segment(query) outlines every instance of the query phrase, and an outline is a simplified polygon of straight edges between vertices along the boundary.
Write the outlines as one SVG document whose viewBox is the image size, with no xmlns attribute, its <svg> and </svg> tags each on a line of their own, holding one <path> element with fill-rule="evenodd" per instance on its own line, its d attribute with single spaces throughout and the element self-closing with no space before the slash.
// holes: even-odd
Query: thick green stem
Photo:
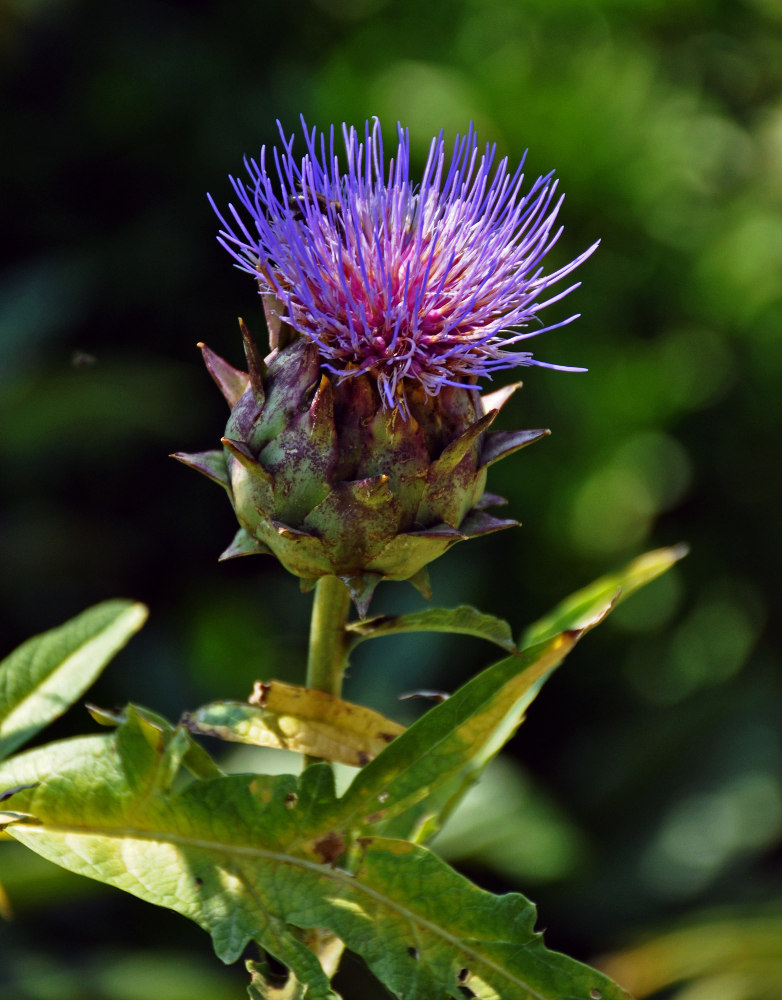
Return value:
<svg viewBox="0 0 782 1000">
<path fill-rule="evenodd" d="M 327 692 L 340 697 L 347 652 L 345 626 L 350 604 L 350 595 L 343 583 L 335 576 L 320 577 L 315 589 L 311 620 L 306 683 L 307 687 Z M 318 758 L 305 757 L 305 765 L 315 762 Z"/>
</svg>

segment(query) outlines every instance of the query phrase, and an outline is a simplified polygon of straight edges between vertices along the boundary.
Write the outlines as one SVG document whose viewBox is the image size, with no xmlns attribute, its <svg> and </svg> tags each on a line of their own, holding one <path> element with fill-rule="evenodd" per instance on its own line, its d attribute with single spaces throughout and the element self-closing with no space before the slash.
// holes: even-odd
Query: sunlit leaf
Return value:
<svg viewBox="0 0 782 1000">
<path fill-rule="evenodd" d="M 564 658 L 581 635 L 577 631 L 557 636 L 523 653 L 507 657 L 476 676 L 448 699 L 431 709 L 392 743 L 384 752 L 358 774 L 345 794 L 344 803 L 359 824 L 383 821 L 409 808 L 464 771 L 480 769 L 514 733 L 545 678 Z"/>
<path fill-rule="evenodd" d="M 87 703 L 87 708 L 93 719 L 101 725 L 110 726 L 121 726 L 127 719 L 129 710 L 139 717 L 139 724 L 145 724 L 147 729 L 170 737 L 174 735 L 176 729 L 164 717 L 146 708 L 136 705 L 130 705 L 121 711 L 104 709 Z M 205 750 L 194 739 L 188 739 L 187 748 L 182 758 L 182 763 L 193 776 L 204 779 L 223 775 L 223 771 Z"/>
<path fill-rule="evenodd" d="M 182 721 L 192 732 L 231 741 L 293 751 L 327 760 L 361 767 L 376 757 L 397 736 L 404 731 L 404 727 L 367 708 L 336 697 L 329 693 L 276 681 L 257 683 L 250 704 L 239 702 L 215 702 L 188 714 Z"/>
<path fill-rule="evenodd" d="M 344 796 L 360 822 L 386 822 L 413 807 L 409 822 L 423 823 L 427 809 L 414 807 L 440 789 L 437 799 L 430 802 L 433 817 L 439 817 L 426 835 L 431 835 L 460 800 L 486 764 L 518 728 L 527 709 L 551 671 L 558 666 L 583 633 L 602 620 L 620 600 L 664 572 L 688 551 L 684 545 L 650 552 L 632 562 L 624 571 L 605 577 L 566 600 L 554 612 L 528 630 L 521 645 L 525 648 L 480 673 L 444 702 L 427 712 L 357 776 Z M 401 835 L 404 828 L 394 827 L 394 832 Z M 406 828 L 404 835 L 411 835 L 413 827 Z"/>
<path fill-rule="evenodd" d="M 151 730 L 130 710 L 127 721 L 113 735 L 71 745 L 73 766 L 58 767 L 34 789 L 19 792 L 15 808 L 31 817 L 7 828 L 16 840 L 64 867 L 115 886 L 190 917 L 211 933 L 217 954 L 225 961 L 235 961 L 252 939 L 308 984 L 307 1000 L 336 1000 L 328 979 L 312 951 L 301 941 L 301 929 L 326 927 L 362 957 L 384 985 L 407 1000 L 431 1000 L 438 996 L 460 999 L 467 988 L 482 1000 L 578 1000 L 599 994 L 606 1000 L 626 1000 L 626 994 L 598 972 L 546 949 L 541 936 L 534 931 L 535 907 L 517 893 L 498 897 L 475 887 L 423 847 L 396 840 L 363 837 L 347 854 L 355 859 L 350 871 L 335 864 L 347 846 L 339 826 L 344 805 L 334 798 L 333 777 L 327 764 L 308 767 L 301 777 L 240 775 L 193 782 L 180 793 L 170 794 L 173 765 L 183 754 L 176 737 L 161 733 L 150 743 Z M 36 767 L 26 768 L 26 777 L 39 773 Z"/>
<path fill-rule="evenodd" d="M 88 767 L 92 763 L 97 762 L 108 750 L 108 736 L 82 736 L 56 742 L 17 754 L 0 763 L 0 792 L 6 792 L 24 786 L 36 786 L 42 779 L 55 771 L 82 766 Z"/>
<path fill-rule="evenodd" d="M 480 771 L 517 729 L 549 673 L 562 661 L 582 633 L 602 621 L 621 600 L 662 573 L 687 552 L 684 546 L 651 552 L 635 560 L 622 572 L 601 579 L 566 600 L 554 612 L 529 629 L 521 644 L 524 652 L 509 657 L 479 674 L 443 703 L 428 712 L 355 779 L 346 796 L 363 820 L 381 823 L 380 830 L 423 843 L 435 835 L 480 776 Z"/>
<path fill-rule="evenodd" d="M 682 544 L 651 551 L 635 559 L 620 571 L 605 576 L 567 598 L 546 616 L 528 627 L 521 638 L 519 645 L 523 649 L 549 638 L 566 629 L 576 629 L 593 619 L 597 610 L 609 604 L 615 605 L 624 600 L 634 592 L 668 570 L 688 553 L 688 546 Z"/>
<path fill-rule="evenodd" d="M 147 610 L 143 605 L 124 600 L 114 600 L 101 603 L 58 627 L 31 639 L 18 648 L 0 664 L 0 759 L 6 756 L 66 711 L 94 681 L 104 667 L 146 620 Z"/>
<path fill-rule="evenodd" d="M 510 624 L 494 616 L 482 613 L 469 606 L 460 606 L 452 609 L 427 609 L 423 611 L 395 617 L 383 616 L 351 623 L 347 630 L 354 646 L 367 639 L 397 634 L 416 632 L 445 632 L 468 635 L 487 640 L 510 652 L 515 650 Z"/>
</svg>

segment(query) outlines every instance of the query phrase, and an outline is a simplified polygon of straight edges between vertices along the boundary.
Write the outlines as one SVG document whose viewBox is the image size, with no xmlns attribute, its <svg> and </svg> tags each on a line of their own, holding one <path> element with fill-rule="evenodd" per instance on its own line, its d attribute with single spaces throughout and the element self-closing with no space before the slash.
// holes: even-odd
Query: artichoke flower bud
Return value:
<svg viewBox="0 0 782 1000">
<path fill-rule="evenodd" d="M 174 456 L 220 483 L 227 490 L 241 528 L 221 559 L 257 553 L 273 553 L 287 570 L 302 579 L 305 591 L 324 575 L 339 576 L 348 588 L 361 615 L 365 614 L 375 587 L 380 580 L 409 580 L 428 596 L 427 564 L 459 541 L 516 525 L 517 521 L 493 517 L 485 509 L 505 501 L 484 491 L 488 465 L 546 435 L 547 430 L 492 432 L 488 430 L 516 384 L 482 399 L 473 389 L 449 385 L 431 399 L 418 387 L 408 393 L 408 414 L 385 406 L 370 375 L 339 381 L 322 372 L 317 346 L 300 336 L 263 359 L 242 322 L 249 373 L 239 371 L 201 344 L 205 363 L 232 409 L 222 442 L 224 450 Z"/>
<path fill-rule="evenodd" d="M 442 136 L 432 141 L 420 186 L 409 181 L 409 134 L 399 126 L 396 154 L 386 168 L 379 122 L 365 124 L 363 143 L 354 128 L 342 127 L 347 168 L 341 173 L 333 137 L 309 131 L 302 120 L 307 151 L 299 162 L 281 128 L 282 150 L 273 150 L 274 179 L 267 170 L 265 147 L 258 161 L 246 161 L 252 184 L 230 179 L 245 215 L 232 205 L 221 219 L 220 243 L 257 282 L 266 314 L 271 353 L 264 359 L 241 321 L 248 371 L 242 373 L 203 347 L 206 364 L 232 409 L 220 451 L 176 456 L 227 488 L 241 528 L 222 558 L 270 552 L 309 589 L 323 575 L 342 578 L 362 616 L 380 579 L 409 580 L 428 595 L 427 564 L 456 542 L 517 523 L 492 517 L 485 508 L 505 501 L 485 492 L 487 466 L 544 435 L 546 430 L 495 432 L 488 430 L 515 386 L 480 397 L 477 382 L 499 370 L 530 365 L 580 371 L 534 359 L 518 343 L 577 319 L 575 315 L 547 327 L 540 323 L 539 312 L 577 287 L 550 291 L 594 251 L 596 244 L 557 270 L 545 273 L 541 262 L 562 231 L 553 229 L 562 200 L 550 175 L 540 178 L 523 194 L 521 165 L 511 174 L 506 157 L 494 167 L 494 146 L 481 155 L 472 128 L 456 141 L 448 170 Z"/>
</svg>

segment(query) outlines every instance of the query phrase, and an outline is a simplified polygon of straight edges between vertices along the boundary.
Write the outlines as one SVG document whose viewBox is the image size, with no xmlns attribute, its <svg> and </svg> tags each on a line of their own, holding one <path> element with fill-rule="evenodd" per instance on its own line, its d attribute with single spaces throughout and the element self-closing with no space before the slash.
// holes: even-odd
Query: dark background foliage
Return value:
<svg viewBox="0 0 782 1000">
<path fill-rule="evenodd" d="M 0 297 L 0 628 L 3 650 L 108 596 L 131 596 L 150 604 L 151 623 L 104 676 L 91 698 L 105 705 L 135 700 L 172 716 L 214 697 L 246 697 L 256 676 L 301 681 L 309 599 L 268 559 L 215 563 L 235 528 L 222 492 L 166 458 L 171 451 L 212 448 L 221 434 L 225 410 L 193 347 L 201 339 L 238 365 L 237 314 L 262 331 L 254 287 L 218 246 L 205 192 L 228 201 L 227 174 L 276 137 L 275 118 L 297 131 L 299 112 L 319 127 L 379 115 L 390 139 L 397 119 L 408 125 L 419 169 L 433 133 L 463 131 L 470 120 L 514 162 L 528 149 L 527 176 L 556 170 L 567 196 L 561 216 L 566 228 L 551 263 L 568 260 L 599 236 L 602 248 L 581 270 L 582 288 L 556 309 L 582 312 L 581 320 L 534 343 L 541 359 L 589 367 L 587 376 L 529 369 L 503 425 L 553 428 L 553 437 L 497 467 L 490 483 L 525 527 L 455 549 L 432 568 L 437 604 L 471 603 L 509 618 L 517 630 L 564 595 L 649 547 L 687 540 L 691 556 L 592 635 L 546 688 L 511 747 L 519 816 L 511 820 L 488 794 L 491 836 L 466 815 L 443 848 L 477 881 L 496 890 L 521 889 L 538 902 L 549 944 L 587 958 L 692 913 L 722 906 L 729 913 L 771 905 L 781 896 L 780 675 L 774 649 L 778 634 L 780 523 L 778 514 L 782 293 L 782 9 L 772 0 L 429 0 L 319 0 L 307 3 L 6 0 L 0 9 L 0 77 L 3 83 L 2 230 Z M 17 920 L 0 928 L 0 983 L 16 998 L 219 998 L 243 995 L 241 971 L 218 968 L 205 936 L 179 918 L 59 873 L 3 843 L 0 868 Z M 395 696 L 410 686 L 453 687 L 490 660 L 484 647 L 444 639 L 370 643 L 352 670 L 346 694 L 405 720 Z M 374 610 L 417 606 L 415 592 L 386 584 Z M 341 981 L 346 998 L 380 994 L 350 962 Z M 74 709 L 52 735 L 91 730 L 87 714 Z"/>
</svg>

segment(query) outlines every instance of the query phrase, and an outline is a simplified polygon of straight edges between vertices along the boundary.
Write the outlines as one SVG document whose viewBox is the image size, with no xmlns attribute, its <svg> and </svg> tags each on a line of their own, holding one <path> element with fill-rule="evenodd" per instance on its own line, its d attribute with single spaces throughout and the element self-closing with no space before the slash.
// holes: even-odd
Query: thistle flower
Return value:
<svg viewBox="0 0 782 1000">
<path fill-rule="evenodd" d="M 487 466 L 547 434 L 547 430 L 488 431 L 517 384 L 480 397 L 476 380 L 522 364 L 558 368 L 513 348 L 524 340 L 572 321 L 576 316 L 544 327 L 537 314 L 577 286 L 552 291 L 595 247 L 547 275 L 541 261 L 560 235 L 554 228 L 561 201 L 551 176 L 538 179 L 523 196 L 521 166 L 512 175 L 503 159 L 493 171 L 494 147 L 480 157 L 473 130 L 457 140 L 447 171 L 442 135 L 432 142 L 421 184 L 410 183 L 408 133 L 399 127 L 397 152 L 386 168 L 379 123 L 366 124 L 363 143 L 354 128 L 343 130 L 347 169 L 342 173 L 333 138 L 305 129 L 307 151 L 299 163 L 281 129 L 282 150 L 271 151 L 276 179 L 269 175 L 265 148 L 259 160 L 246 163 L 253 185 L 231 182 L 253 228 L 232 205 L 218 239 L 243 269 L 256 277 L 264 304 L 272 352 L 264 359 L 241 320 L 248 373 L 237 370 L 202 345 L 205 363 L 232 409 L 220 451 L 174 456 L 220 483 L 228 492 L 241 527 L 222 558 L 270 552 L 309 589 L 322 575 L 340 576 L 363 615 L 379 579 L 408 579 L 428 595 L 426 565 L 456 542 L 517 524 L 488 514 L 486 508 L 506 501 L 485 491 Z"/>
<path fill-rule="evenodd" d="M 362 143 L 355 128 L 342 126 L 347 170 L 343 172 L 336 152 L 333 126 L 327 139 L 303 122 L 307 151 L 299 164 L 281 127 L 282 151 L 272 150 L 276 180 L 267 168 L 267 150 L 262 148 L 259 161 L 245 161 L 252 185 L 231 177 L 232 186 L 251 224 L 230 204 L 228 222 L 214 205 L 224 227 L 218 239 L 243 269 L 255 276 L 273 322 L 283 322 L 318 346 L 322 367 L 340 380 L 368 373 L 376 382 L 384 406 L 407 412 L 407 389 L 416 382 L 432 397 L 446 385 L 468 385 L 501 369 L 529 365 L 580 371 L 534 359 L 529 352 L 515 350 L 523 341 L 574 321 L 575 315 L 548 326 L 541 324 L 539 312 L 578 286 L 551 291 L 595 250 L 597 243 L 566 265 L 545 275 L 542 261 L 563 230 L 554 228 L 562 200 L 551 174 L 538 178 L 522 196 L 522 165 L 511 175 L 506 157 L 494 169 L 495 147 L 487 146 L 481 158 L 473 128 L 457 139 L 447 169 L 443 134 L 432 141 L 420 185 L 412 185 L 409 174 L 409 134 L 399 125 L 397 152 L 386 168 L 379 122 L 366 123 Z"/>
</svg>

